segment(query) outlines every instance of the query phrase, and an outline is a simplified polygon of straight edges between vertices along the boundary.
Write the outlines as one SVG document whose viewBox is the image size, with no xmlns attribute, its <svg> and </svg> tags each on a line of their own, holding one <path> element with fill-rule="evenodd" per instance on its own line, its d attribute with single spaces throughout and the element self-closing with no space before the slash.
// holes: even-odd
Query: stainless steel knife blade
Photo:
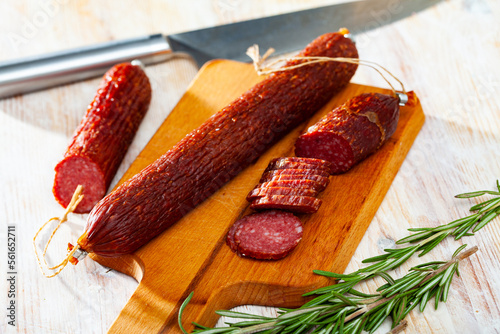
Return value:
<svg viewBox="0 0 500 334">
<path fill-rule="evenodd" d="M 423 9 L 427 8 L 439 2 L 438 0 L 401 1 L 395 0 L 367 0 L 339 4 L 257 19 L 166 36 L 172 50 L 176 52 L 185 52 L 191 55 L 201 67 L 208 60 L 219 58 L 243 61 L 251 61 L 245 53 L 248 47 L 257 43 L 262 51 L 271 47 L 276 50 L 275 55 L 291 52 L 301 49 L 309 42 L 320 35 L 329 32 L 336 31 L 340 28 L 345 27 L 354 35 L 395 22 Z"/>
<path fill-rule="evenodd" d="M 301 11 L 224 25 L 166 36 L 159 34 L 122 41 L 115 41 L 87 47 L 19 60 L 0 63 L 0 99 L 99 76 L 116 63 L 138 59 L 147 65 L 165 61 L 178 53 L 187 53 L 201 66 L 208 60 L 220 58 L 244 61 L 250 61 L 245 52 L 250 45 L 257 44 L 264 50 L 272 46 L 276 51 L 275 55 L 299 50 L 319 35 L 346 27 L 353 35 L 394 22 L 433 5 L 442 0 L 366 0 L 338 4 Z"/>
</svg>

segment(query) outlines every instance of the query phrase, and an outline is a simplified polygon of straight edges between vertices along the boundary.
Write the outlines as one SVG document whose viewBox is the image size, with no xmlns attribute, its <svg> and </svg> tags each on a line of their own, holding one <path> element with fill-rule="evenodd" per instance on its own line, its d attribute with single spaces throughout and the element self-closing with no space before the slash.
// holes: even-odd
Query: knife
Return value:
<svg viewBox="0 0 500 334">
<path fill-rule="evenodd" d="M 118 63 L 138 59 L 147 65 L 163 62 L 181 53 L 189 54 L 200 67 L 208 60 L 220 58 L 242 61 L 250 61 L 245 52 L 250 45 L 258 44 L 263 51 L 273 46 L 277 55 L 302 49 L 304 45 L 320 35 L 344 27 L 348 28 L 353 35 L 397 21 L 417 11 L 422 10 L 437 3 L 442 0 L 400 0 L 365 0 L 338 4 L 301 11 L 229 24 L 166 36 L 158 34 L 126 40 L 109 42 L 56 53 L 0 63 L 0 98 L 26 93 L 103 75 L 109 68 Z"/>
</svg>

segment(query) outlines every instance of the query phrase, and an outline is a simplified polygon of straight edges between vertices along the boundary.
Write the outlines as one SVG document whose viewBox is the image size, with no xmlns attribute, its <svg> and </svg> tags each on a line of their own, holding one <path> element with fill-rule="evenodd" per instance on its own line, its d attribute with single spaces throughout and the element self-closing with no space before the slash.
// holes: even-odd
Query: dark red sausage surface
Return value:
<svg viewBox="0 0 500 334">
<path fill-rule="evenodd" d="M 309 180 L 317 182 L 321 184 L 325 188 L 329 183 L 329 179 L 326 177 L 318 175 L 304 174 L 278 174 L 263 180 L 262 182 L 282 181 L 289 180 Z"/>
<path fill-rule="evenodd" d="M 376 93 L 367 93 L 355 97 L 326 115 L 317 123 L 312 126 L 302 135 L 297 140 L 295 146 L 295 152 L 297 156 L 322 159 L 329 161 L 333 167 L 332 173 L 343 173 L 375 151 L 393 134 L 396 129 L 399 117 L 399 101 L 397 97 Z"/>
<path fill-rule="evenodd" d="M 318 111 L 331 97 L 348 83 L 356 69 L 356 65 L 334 62 L 326 62 L 319 64 L 312 64 L 291 70 L 274 73 L 253 87 L 194 130 L 161 157 L 108 195 L 97 204 L 88 217 L 86 230 L 78 241 L 81 249 L 103 256 L 117 256 L 133 252 L 173 224 L 248 166 L 285 134 Z M 339 33 L 329 33 L 319 37 L 307 46 L 299 55 L 304 56 L 358 57 L 354 42 Z M 288 64 L 296 64 L 298 60 Z"/>
<path fill-rule="evenodd" d="M 68 205 L 77 186 L 83 185 L 83 199 L 74 212 L 81 213 L 89 212 L 92 208 L 105 194 L 140 124 L 148 109 L 151 98 L 151 87 L 148 79 L 142 68 L 124 62 L 113 67 L 104 76 L 93 102 L 89 105 L 88 109 L 75 133 L 63 159 L 56 166 L 53 193 L 57 201 L 64 207 Z"/>
<path fill-rule="evenodd" d="M 329 173 L 323 170 L 317 169 L 281 169 L 279 170 L 273 170 L 266 172 L 264 172 L 261 178 L 260 182 L 267 182 L 264 180 L 267 180 L 274 177 L 288 175 L 301 175 L 306 176 L 304 175 L 310 176 L 308 175 L 315 176 L 320 176 L 328 178 L 330 175 Z"/>
<path fill-rule="evenodd" d="M 305 180 L 288 180 L 274 181 L 264 182 L 257 185 L 256 188 L 282 187 L 299 188 L 311 189 L 315 191 L 321 192 L 325 189 L 326 185 L 315 181 L 309 180 L 303 179 Z"/>
<path fill-rule="evenodd" d="M 292 169 L 308 169 L 318 171 L 323 171 L 329 173 L 331 173 L 331 169 L 324 166 L 319 166 L 315 164 L 311 164 L 302 162 L 288 161 L 278 161 L 280 162 L 270 163 L 264 172 L 267 172 L 275 170 Z"/>
<path fill-rule="evenodd" d="M 271 195 L 275 195 L 298 196 L 305 196 L 314 197 L 318 195 L 318 191 L 312 189 L 306 188 L 277 187 L 269 187 L 265 188 L 257 188 L 252 190 L 247 196 L 247 201 L 251 202 L 256 199 L 266 196 Z"/>
<path fill-rule="evenodd" d="M 285 165 L 290 162 L 294 163 L 298 163 L 316 166 L 321 169 L 330 170 L 332 167 L 331 163 L 325 160 L 312 158 L 298 157 L 282 157 L 276 158 L 271 160 L 268 166 L 269 170 L 276 170 L 281 168 L 276 168 L 276 166 Z"/>
<path fill-rule="evenodd" d="M 269 195 L 267 196 L 261 197 L 253 201 L 250 206 L 251 209 L 259 211 L 260 210 L 267 210 L 271 209 L 282 210 L 298 213 L 315 213 L 320 207 L 323 201 L 314 197 L 302 196 Z"/>
</svg>

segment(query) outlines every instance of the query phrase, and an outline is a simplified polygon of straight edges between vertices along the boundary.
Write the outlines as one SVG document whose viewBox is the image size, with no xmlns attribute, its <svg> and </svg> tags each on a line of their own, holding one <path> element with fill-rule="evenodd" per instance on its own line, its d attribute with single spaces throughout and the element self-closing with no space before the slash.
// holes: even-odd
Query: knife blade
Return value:
<svg viewBox="0 0 500 334">
<path fill-rule="evenodd" d="M 147 65 L 163 62 L 181 53 L 189 54 L 200 67 L 207 61 L 218 58 L 242 61 L 250 61 L 245 52 L 250 45 L 257 44 L 264 50 L 272 46 L 276 51 L 275 55 L 291 52 L 303 48 L 305 44 L 324 33 L 337 30 L 342 27 L 348 28 L 353 35 L 394 22 L 433 5 L 442 0 L 422 0 L 418 1 L 406 0 L 365 0 L 338 4 L 218 26 L 165 36 L 160 34 L 120 41 L 114 41 L 86 47 L 18 60 L 0 63 L 0 99 L 103 75 L 107 69 L 118 63 L 138 59 Z"/>
</svg>

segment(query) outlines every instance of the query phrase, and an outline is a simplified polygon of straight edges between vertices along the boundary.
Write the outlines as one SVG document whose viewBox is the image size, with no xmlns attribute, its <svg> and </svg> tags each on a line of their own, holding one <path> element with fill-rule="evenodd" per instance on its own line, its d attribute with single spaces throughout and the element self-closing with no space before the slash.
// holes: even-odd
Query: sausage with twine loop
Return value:
<svg viewBox="0 0 500 334">
<path fill-rule="evenodd" d="M 258 75 L 265 75 L 277 72 L 290 70 L 302 67 L 307 65 L 332 61 L 348 63 L 366 66 L 371 68 L 378 72 L 391 88 L 394 94 L 400 98 L 402 103 L 407 103 L 404 99 L 387 78 L 383 72 L 385 72 L 394 79 L 401 85 L 401 93 L 406 96 L 407 93 L 403 83 L 394 75 L 388 70 L 379 64 L 374 62 L 369 61 L 356 58 L 336 57 L 323 57 L 303 56 L 281 57 L 266 63 L 267 58 L 275 51 L 273 48 L 269 48 L 262 57 L 259 52 L 259 46 L 255 44 L 248 48 L 246 53 L 253 61 L 254 67 Z M 295 65 L 280 67 L 274 67 L 278 64 L 290 60 L 303 60 L 305 61 Z"/>
<path fill-rule="evenodd" d="M 69 262 L 77 261 L 85 256 L 86 252 L 81 251 L 78 244 L 72 248 L 66 257 L 62 262 L 55 266 L 50 267 L 46 260 L 46 254 L 48 247 L 51 242 L 54 235 L 62 224 L 67 221 L 68 215 L 74 211 L 83 198 L 83 185 L 78 185 L 73 195 L 71 200 L 66 209 L 65 213 L 60 217 L 54 217 L 50 219 L 41 226 L 33 238 L 33 246 L 39 267 L 43 275 L 48 278 L 54 277 L 60 273 Z M 44 230 L 47 225 L 54 220 L 58 220 L 59 222 L 51 234 L 43 250 L 42 257 L 43 263 L 42 265 L 36 244 L 36 241 L 41 231 Z M 47 270 L 57 270 L 51 274 L 47 274 L 44 269 L 44 265 Z M 74 256 L 76 252 L 81 253 L 76 257 Z"/>
</svg>

